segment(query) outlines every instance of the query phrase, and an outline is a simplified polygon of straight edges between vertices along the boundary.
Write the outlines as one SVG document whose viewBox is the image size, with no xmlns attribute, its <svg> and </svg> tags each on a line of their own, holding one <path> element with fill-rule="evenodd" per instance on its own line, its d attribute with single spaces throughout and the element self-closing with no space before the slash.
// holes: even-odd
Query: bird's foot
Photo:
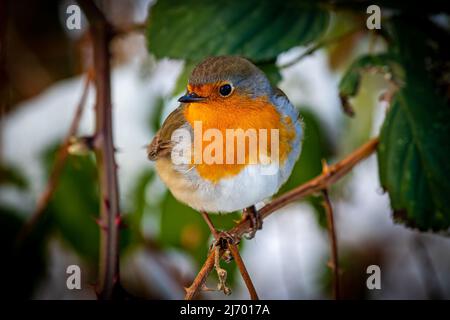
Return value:
<svg viewBox="0 0 450 320">
<path fill-rule="evenodd" d="M 239 242 L 234 234 L 231 233 L 227 231 L 218 231 L 214 244 L 216 246 L 218 246 L 222 248 L 226 248 L 228 243 L 232 244 L 236 244 Z"/>
<path fill-rule="evenodd" d="M 258 230 L 262 229 L 263 221 L 262 217 L 256 209 L 254 205 L 250 207 L 246 208 L 243 210 L 243 214 L 242 219 L 245 220 L 249 220 L 250 222 L 250 226 L 251 230 L 250 231 L 246 236 L 247 239 L 253 239 L 257 231 Z"/>
</svg>

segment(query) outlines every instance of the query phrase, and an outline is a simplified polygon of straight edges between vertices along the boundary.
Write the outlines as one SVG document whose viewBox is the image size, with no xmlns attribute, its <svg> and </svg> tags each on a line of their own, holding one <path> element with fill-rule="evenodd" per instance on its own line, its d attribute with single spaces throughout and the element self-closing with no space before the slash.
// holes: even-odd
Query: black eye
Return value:
<svg viewBox="0 0 450 320">
<path fill-rule="evenodd" d="M 230 95 L 233 89 L 231 85 L 229 84 L 225 84 L 223 85 L 219 88 L 219 92 L 221 96 L 226 97 Z"/>
</svg>

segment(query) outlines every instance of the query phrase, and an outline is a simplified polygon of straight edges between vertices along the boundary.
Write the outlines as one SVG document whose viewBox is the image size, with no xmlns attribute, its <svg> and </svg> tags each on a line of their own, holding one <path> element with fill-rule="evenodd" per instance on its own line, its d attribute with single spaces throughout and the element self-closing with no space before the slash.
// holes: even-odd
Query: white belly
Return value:
<svg viewBox="0 0 450 320">
<path fill-rule="evenodd" d="M 174 196 L 180 201 L 185 203 L 194 209 L 214 213 L 223 213 L 236 211 L 253 205 L 275 194 L 288 177 L 292 168 L 292 164 L 287 160 L 283 167 L 279 168 L 272 168 L 272 174 L 266 174 L 271 171 L 270 168 L 257 164 L 247 165 L 240 173 L 235 176 L 223 179 L 216 184 L 200 178 L 195 168 L 186 173 L 182 173 L 174 170 L 169 160 L 164 159 L 157 161 L 157 167 L 160 177 L 168 187 Z"/>
</svg>

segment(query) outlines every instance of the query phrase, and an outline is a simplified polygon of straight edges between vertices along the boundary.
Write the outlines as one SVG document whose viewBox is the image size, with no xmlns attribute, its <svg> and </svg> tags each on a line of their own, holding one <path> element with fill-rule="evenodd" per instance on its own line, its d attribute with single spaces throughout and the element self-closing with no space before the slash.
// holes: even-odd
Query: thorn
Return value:
<svg viewBox="0 0 450 320">
<path fill-rule="evenodd" d="M 211 292 L 213 291 L 217 291 L 216 289 L 210 288 L 208 287 L 204 284 L 201 289 L 203 291 L 207 291 Z"/>
<path fill-rule="evenodd" d="M 328 175 L 330 172 L 329 167 L 325 159 L 322 159 L 322 173 Z"/>
<path fill-rule="evenodd" d="M 95 291 L 98 284 L 95 282 L 93 283 L 88 283 L 87 286 L 92 289 L 94 289 L 94 291 Z"/>
<path fill-rule="evenodd" d="M 104 204 L 108 212 L 110 209 L 110 203 L 109 199 L 105 198 L 104 199 Z"/>
<path fill-rule="evenodd" d="M 333 261 L 328 261 L 327 264 L 328 267 L 332 269 L 336 268 L 335 267 L 333 263 L 331 262 Z"/>
<path fill-rule="evenodd" d="M 349 97 L 345 95 L 341 94 L 339 95 L 341 102 L 342 108 L 344 113 L 349 116 L 352 117 L 354 116 L 355 112 L 350 102 L 349 101 Z"/>
<path fill-rule="evenodd" d="M 120 215 L 119 215 L 115 217 L 115 221 L 114 222 L 116 226 L 120 226 L 122 222 L 122 220 Z"/>
<path fill-rule="evenodd" d="M 328 267 L 332 270 L 334 270 L 335 266 L 333 265 L 332 261 L 328 261 L 327 263 L 327 267 Z M 344 273 L 344 270 L 341 268 L 338 269 L 338 274 L 341 275 Z"/>
<path fill-rule="evenodd" d="M 92 136 L 88 136 L 80 137 L 79 137 L 74 136 L 70 137 L 69 142 L 67 148 L 68 153 L 72 155 L 86 155 L 91 151 L 93 150 L 93 138 Z"/>
<path fill-rule="evenodd" d="M 117 217 L 116 215 L 115 221 L 115 225 L 117 226 L 121 229 L 128 228 L 128 226 L 124 221 L 121 216 L 122 215 L 118 215 Z"/>
<path fill-rule="evenodd" d="M 101 133 L 97 133 L 93 136 L 92 145 L 93 147 L 97 149 L 99 149 L 103 141 L 103 135 Z"/>
<path fill-rule="evenodd" d="M 98 283 L 95 283 L 93 286 L 94 291 L 98 301 L 100 298 L 100 292 Z"/>
<path fill-rule="evenodd" d="M 108 227 L 102 222 L 100 218 L 94 218 L 94 220 L 96 223 L 100 228 L 101 229 L 105 231 L 109 230 L 108 229 Z"/>
</svg>

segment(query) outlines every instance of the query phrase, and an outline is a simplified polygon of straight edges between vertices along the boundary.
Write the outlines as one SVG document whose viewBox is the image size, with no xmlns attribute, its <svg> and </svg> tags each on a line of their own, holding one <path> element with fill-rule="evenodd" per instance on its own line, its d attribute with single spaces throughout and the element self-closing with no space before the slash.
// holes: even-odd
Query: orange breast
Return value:
<svg viewBox="0 0 450 320">
<path fill-rule="evenodd" d="M 198 152 L 201 151 L 203 156 L 212 150 L 211 144 L 220 142 L 219 140 L 215 142 L 213 138 L 209 141 L 202 141 L 205 136 L 205 132 L 209 129 L 217 129 L 222 134 L 223 154 L 223 163 L 205 163 L 204 158 L 202 163 L 196 164 L 196 168 L 200 176 L 205 179 L 215 183 L 224 178 L 235 176 L 247 165 L 259 161 L 251 155 L 255 155 L 250 150 L 249 140 L 246 140 L 245 147 L 245 159 L 244 163 L 238 163 L 238 140 L 235 136 L 231 145 L 229 140 L 228 150 L 226 145 L 227 129 L 243 129 L 241 130 L 254 129 L 259 133 L 259 129 L 267 129 L 267 153 L 270 157 L 271 149 L 270 129 L 278 129 L 279 137 L 279 154 L 280 164 L 282 164 L 289 154 L 291 150 L 290 145 L 290 141 L 295 138 L 295 129 L 290 118 L 281 120 L 281 116 L 275 107 L 265 98 L 261 98 L 251 99 L 247 97 L 241 97 L 236 94 L 228 98 L 221 100 L 215 100 L 202 103 L 191 103 L 184 109 L 185 117 L 194 129 L 195 121 L 200 121 L 202 129 L 202 135 L 194 138 L 201 141 L 200 148 L 194 148 L 192 156 L 194 163 L 196 156 L 199 160 Z M 226 157 L 229 156 L 230 144 L 234 156 L 232 163 L 226 163 Z M 257 145 L 257 154 L 259 154 L 259 142 Z M 199 135 L 198 130 L 193 133 Z M 258 135 L 258 141 L 262 136 Z"/>
</svg>

